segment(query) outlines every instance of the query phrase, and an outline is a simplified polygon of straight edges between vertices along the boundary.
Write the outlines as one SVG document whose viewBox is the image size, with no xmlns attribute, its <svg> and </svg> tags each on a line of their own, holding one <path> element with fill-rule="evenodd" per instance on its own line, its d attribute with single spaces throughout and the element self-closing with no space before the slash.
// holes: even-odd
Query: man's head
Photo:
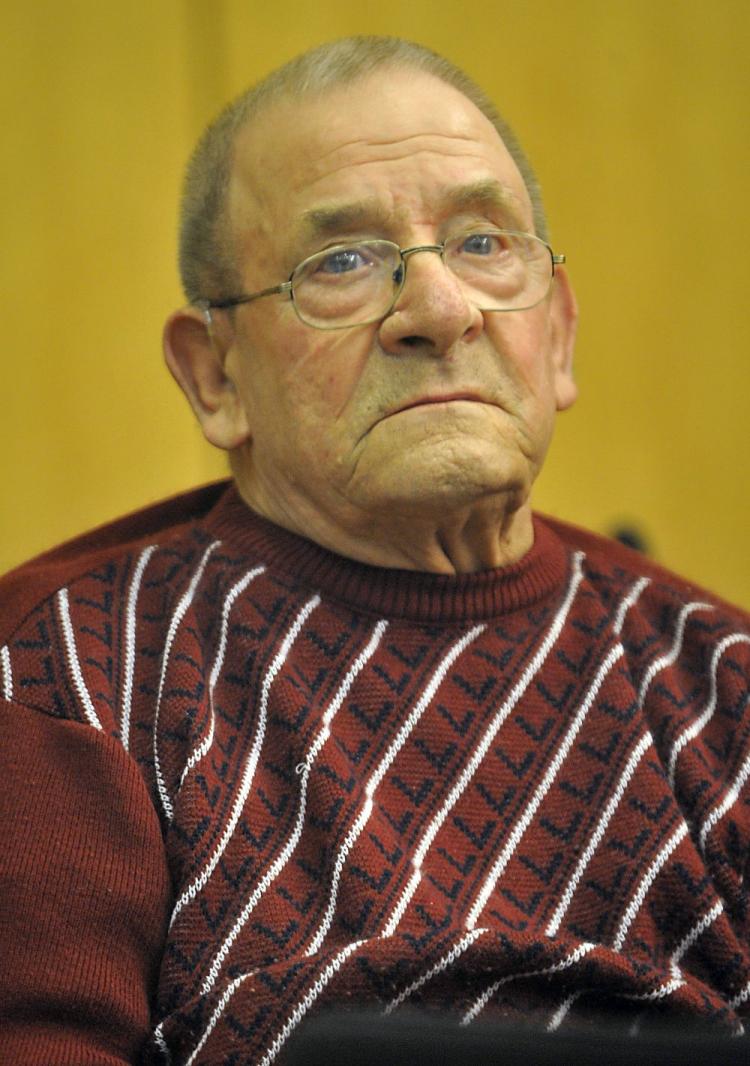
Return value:
<svg viewBox="0 0 750 1066">
<path fill-rule="evenodd" d="M 570 371 L 576 305 L 562 271 L 536 305 L 521 310 L 483 311 L 463 273 L 455 274 L 434 250 L 408 257 L 404 286 L 386 317 L 347 329 L 320 330 L 300 320 L 287 292 L 205 315 L 190 307 L 172 317 L 166 331 L 167 358 L 212 443 L 229 450 L 239 489 L 259 512 L 344 554 L 383 565 L 462 571 L 509 561 L 530 547 L 529 492 L 550 441 L 555 411 L 569 406 L 576 395 Z M 531 173 L 508 133 L 501 139 L 495 114 L 466 96 L 468 80 L 459 87 L 419 63 L 392 56 L 358 67 L 352 58 L 364 44 L 338 43 L 340 66 L 303 57 L 294 71 L 272 75 L 255 97 L 224 116 L 223 149 L 214 153 L 216 172 L 206 216 L 215 220 L 196 237 L 183 237 L 184 270 L 189 297 L 217 301 L 274 287 L 288 278 L 299 263 L 325 248 L 380 239 L 405 248 L 440 246 L 460 234 L 473 235 L 470 244 L 458 243 L 456 263 L 498 231 L 533 233 L 544 224 Z M 325 285 L 338 284 L 342 261 L 336 260 L 316 276 Z M 188 185 L 187 217 L 197 216 L 195 166 Z M 397 48 L 388 41 L 366 44 L 371 53 Z M 195 159 L 209 160 L 210 136 Z M 204 248 L 194 261 L 185 251 Z"/>
<path fill-rule="evenodd" d="M 239 265 L 225 213 L 227 189 L 232 168 L 236 132 L 280 99 L 300 101 L 352 83 L 378 71 L 387 79 L 388 71 L 399 68 L 427 72 L 461 92 L 492 122 L 519 169 L 532 202 L 535 234 L 548 241 L 548 228 L 539 186 L 532 168 L 515 134 L 480 87 L 450 61 L 421 45 L 400 38 L 360 36 L 330 42 L 297 56 L 233 100 L 206 129 L 193 153 L 186 172 L 180 220 L 180 271 L 186 298 L 191 302 L 216 293 L 237 290 Z"/>
</svg>

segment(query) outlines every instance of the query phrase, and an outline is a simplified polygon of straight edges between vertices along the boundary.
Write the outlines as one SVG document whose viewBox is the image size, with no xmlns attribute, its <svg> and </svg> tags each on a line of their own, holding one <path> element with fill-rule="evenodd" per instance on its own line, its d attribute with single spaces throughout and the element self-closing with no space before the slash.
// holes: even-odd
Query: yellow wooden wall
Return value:
<svg viewBox="0 0 750 1066">
<path fill-rule="evenodd" d="M 555 246 L 567 253 L 583 311 L 577 364 L 582 399 L 563 420 L 536 498 L 540 507 L 603 532 L 625 522 L 642 528 L 657 559 L 750 607 L 747 405 L 750 382 L 749 74 L 750 5 L 735 0 L 474 0 L 470 5 L 422 0 L 352 4 L 350 0 L 288 0 L 283 5 L 244 0 L 161 0 L 123 5 L 104 0 L 4 0 L 0 42 L 0 98 L 2 102 L 2 310 L 0 496 L 0 569 L 93 524 L 224 472 L 224 460 L 206 447 L 160 361 L 160 323 L 179 298 L 174 262 L 175 210 L 182 165 L 201 128 L 223 101 L 296 52 L 330 37 L 356 32 L 387 32 L 413 37 L 447 54 L 485 86 L 520 132 L 544 183 Z"/>
</svg>

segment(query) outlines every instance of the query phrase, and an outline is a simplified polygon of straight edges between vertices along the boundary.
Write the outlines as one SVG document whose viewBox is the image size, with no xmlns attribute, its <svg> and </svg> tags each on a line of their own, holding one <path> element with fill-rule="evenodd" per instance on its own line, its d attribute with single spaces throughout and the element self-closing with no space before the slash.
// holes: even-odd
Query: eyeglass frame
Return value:
<svg viewBox="0 0 750 1066">
<path fill-rule="evenodd" d="M 325 253 L 331 254 L 351 247 L 351 244 L 335 245 L 311 254 L 295 266 L 287 281 L 250 294 L 218 300 L 201 299 L 194 301 L 194 306 L 208 315 L 211 310 L 224 310 L 243 305 L 269 295 L 289 293 L 291 303 L 299 320 L 312 328 L 327 331 L 355 328 L 384 320 L 392 311 L 405 285 L 408 258 L 419 252 L 436 252 L 444 263 L 445 245 L 459 236 L 483 235 L 483 230 L 469 231 L 446 238 L 441 244 L 415 246 L 403 248 L 385 238 L 370 238 L 357 243 L 363 244 L 376 243 L 387 244 L 397 250 L 401 263 L 393 273 L 395 290 L 392 301 L 383 313 L 365 321 L 344 325 L 320 326 L 308 321 L 302 315 L 294 298 L 294 280 L 296 275 L 312 260 Z M 517 308 L 479 309 L 487 313 L 501 313 L 528 310 L 538 305 L 547 295 L 555 275 L 555 267 L 566 263 L 565 253 L 555 253 L 549 244 L 539 236 L 521 231 L 488 228 L 486 233 L 528 238 L 544 246 L 550 254 L 552 270 L 547 288 L 542 296 L 532 304 Z M 396 284 L 395 275 L 400 272 L 400 279 Z"/>
</svg>

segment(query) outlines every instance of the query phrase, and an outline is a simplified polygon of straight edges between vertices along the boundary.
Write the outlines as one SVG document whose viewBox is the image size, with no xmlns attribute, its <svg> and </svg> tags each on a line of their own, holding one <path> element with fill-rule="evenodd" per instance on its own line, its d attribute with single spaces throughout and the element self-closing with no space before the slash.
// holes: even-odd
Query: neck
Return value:
<svg viewBox="0 0 750 1066">
<path fill-rule="evenodd" d="M 293 507 L 258 490 L 238 476 L 237 488 L 244 501 L 252 510 L 273 522 L 339 555 L 374 566 L 399 570 L 411 570 L 440 574 L 464 574 L 508 566 L 520 560 L 533 546 L 534 536 L 529 499 L 518 500 L 518 494 L 496 494 L 453 508 L 446 505 L 421 511 L 410 505 L 376 509 L 365 513 L 348 508 L 343 516 L 330 514 L 306 498 L 295 498 Z"/>
</svg>

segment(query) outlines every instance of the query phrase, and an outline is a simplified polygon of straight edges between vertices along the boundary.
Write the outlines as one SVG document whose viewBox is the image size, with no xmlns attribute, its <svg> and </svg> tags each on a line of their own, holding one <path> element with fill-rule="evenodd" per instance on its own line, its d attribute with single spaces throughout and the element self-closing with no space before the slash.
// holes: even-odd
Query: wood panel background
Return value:
<svg viewBox="0 0 750 1066">
<path fill-rule="evenodd" d="M 92 525 L 224 472 L 225 460 L 205 446 L 160 359 L 161 323 L 180 298 L 175 265 L 176 208 L 182 167 L 200 130 L 223 102 L 294 53 L 336 35 L 376 32 L 410 36 L 448 55 L 483 84 L 518 130 L 543 181 L 555 247 L 567 253 L 582 312 L 577 368 L 582 398 L 563 418 L 536 496 L 537 506 L 605 533 L 623 524 L 639 528 L 659 561 L 750 607 L 747 407 L 750 382 L 749 64 L 750 6 L 740 0 L 535 0 L 475 1 L 472 5 L 419 0 L 353 5 L 347 0 L 271 5 L 244 0 L 164 0 L 125 5 L 89 0 L 31 4 L 5 0 L 0 55 L 3 140 L 2 346 L 0 386 L 4 398 L 0 455 L 0 569 Z"/>
</svg>

